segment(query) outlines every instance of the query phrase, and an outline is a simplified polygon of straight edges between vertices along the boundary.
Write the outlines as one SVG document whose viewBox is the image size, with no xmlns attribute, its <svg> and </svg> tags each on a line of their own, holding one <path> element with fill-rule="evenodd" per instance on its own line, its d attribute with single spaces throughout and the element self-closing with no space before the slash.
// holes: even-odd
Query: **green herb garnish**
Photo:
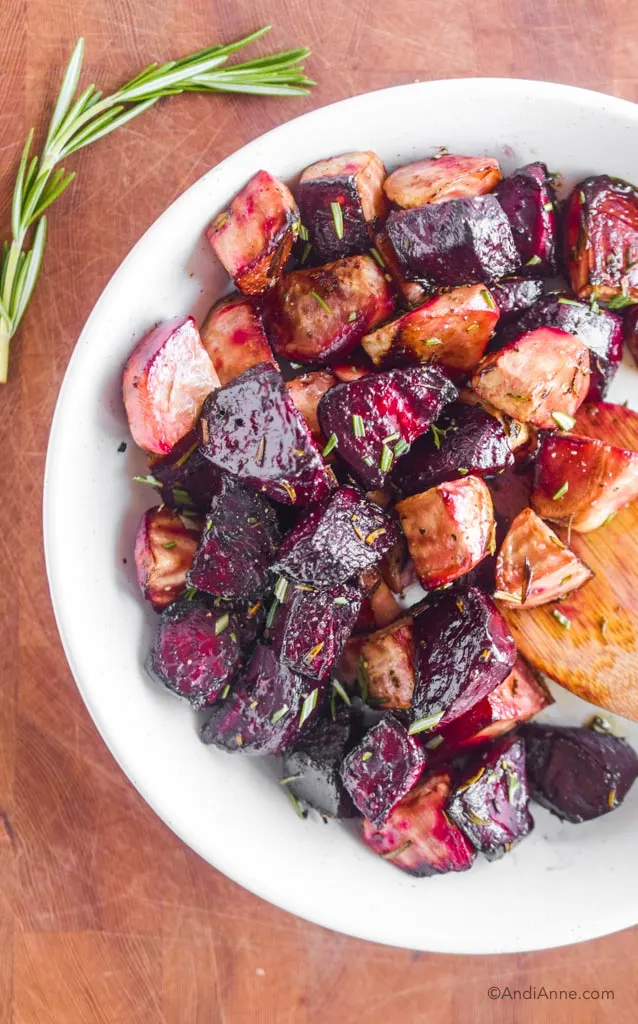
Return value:
<svg viewBox="0 0 638 1024">
<path fill-rule="evenodd" d="M 496 309 L 496 304 L 490 292 L 486 289 L 481 289 L 481 295 L 488 306 L 492 310 Z"/>
<path fill-rule="evenodd" d="M 435 337 L 431 337 L 425 340 L 425 345 L 429 347 L 436 346 L 443 344 L 443 342 Z"/>
<path fill-rule="evenodd" d="M 625 307 L 636 304 L 636 299 L 635 299 L 628 295 L 621 295 L 614 296 L 608 303 L 608 308 L 613 310 L 625 308 Z"/>
<path fill-rule="evenodd" d="M 445 437 L 447 432 L 445 429 L 439 428 L 433 423 L 430 428 L 432 432 L 435 446 L 439 451 L 441 447 L 441 437 Z"/>
<path fill-rule="evenodd" d="M 311 242 L 306 242 L 301 258 L 301 264 L 303 265 L 307 260 L 312 248 Z"/>
<path fill-rule="evenodd" d="M 283 777 L 278 780 L 280 785 L 287 785 L 292 782 L 302 777 L 302 774 L 297 774 Z"/>
<path fill-rule="evenodd" d="M 355 438 L 364 438 L 366 435 L 365 424 L 363 418 L 358 414 L 352 414 L 352 427 Z"/>
<path fill-rule="evenodd" d="M 229 613 L 225 613 L 217 619 L 215 625 L 215 635 L 219 635 L 228 627 L 229 623 Z"/>
<path fill-rule="evenodd" d="M 554 203 L 550 201 L 543 205 L 543 209 L 546 211 L 551 211 L 554 207 Z"/>
<path fill-rule="evenodd" d="M 162 543 L 162 547 L 165 549 L 171 549 L 176 547 L 177 546 L 177 542 L 173 540 L 174 541 L 170 541 Z"/>
<path fill-rule="evenodd" d="M 338 596 L 340 597 L 335 598 L 333 603 L 340 606 L 344 606 L 348 604 L 348 602 L 346 598 L 342 596 Z"/>
<path fill-rule="evenodd" d="M 184 489 L 175 486 L 172 490 L 173 497 L 176 503 L 179 505 L 183 504 L 193 506 L 194 504 L 190 494 Z"/>
<path fill-rule="evenodd" d="M 552 497 L 552 500 L 555 501 L 559 500 L 564 497 L 567 493 L 569 489 L 569 484 L 566 480 L 561 487 L 556 491 Z"/>
<path fill-rule="evenodd" d="M 300 715 L 299 726 L 302 727 L 317 706 L 318 694 L 318 689 L 314 688 L 304 699 Z"/>
<path fill-rule="evenodd" d="M 555 411 L 551 415 L 561 430 L 566 431 L 572 430 L 576 422 L 575 418 L 563 412 Z"/>
<path fill-rule="evenodd" d="M 564 297 L 558 297 L 558 304 L 563 304 L 575 306 L 581 306 L 581 303 L 579 301 Z"/>
<path fill-rule="evenodd" d="M 344 234 L 344 229 L 343 214 L 340 202 L 333 201 L 330 205 L 336 235 L 338 239 L 342 239 Z"/>
<path fill-rule="evenodd" d="M 299 238 L 304 241 L 308 241 L 309 235 L 307 227 L 300 221 L 299 226 L 298 234 L 299 232 Z"/>
<path fill-rule="evenodd" d="M 356 320 L 358 315 L 356 311 L 351 311 L 349 314 L 348 319 L 348 323 L 352 323 Z"/>
<path fill-rule="evenodd" d="M 457 471 L 461 476 L 465 476 L 468 475 L 469 471 L 467 468 L 463 467 L 457 467 Z"/>
<path fill-rule="evenodd" d="M 553 609 L 552 613 L 554 617 L 563 629 L 571 629 L 571 620 L 557 609 Z"/>
<path fill-rule="evenodd" d="M 285 789 L 286 792 L 298 816 L 303 820 L 307 819 L 308 814 L 307 810 L 304 809 L 299 801 L 294 794 L 290 789 Z"/>
<path fill-rule="evenodd" d="M 337 444 L 337 437 L 335 433 L 332 433 L 329 438 L 322 452 L 322 456 L 325 457 L 331 453 Z"/>
<path fill-rule="evenodd" d="M 410 725 L 408 731 L 411 736 L 425 731 L 429 731 L 436 727 L 443 717 L 444 712 L 442 711 L 433 715 L 416 720 Z"/>
<path fill-rule="evenodd" d="M 282 603 L 285 601 L 288 589 L 288 581 L 284 576 L 279 576 L 274 588 L 274 595 L 278 602 Z"/>
<path fill-rule="evenodd" d="M 134 476 L 133 479 L 136 482 L 142 483 L 157 488 L 161 488 L 163 485 L 157 478 L 150 474 L 143 476 Z"/>
<path fill-rule="evenodd" d="M 226 684 L 222 691 L 221 692 L 220 696 L 222 700 L 226 698 L 230 692 L 231 687 L 230 684 Z"/>
<path fill-rule="evenodd" d="M 289 709 L 288 705 L 284 704 L 283 706 L 274 713 L 271 719 L 272 724 L 276 724 L 288 713 Z"/>
<path fill-rule="evenodd" d="M 410 445 L 402 438 L 400 438 L 395 445 L 393 450 L 395 458 L 400 456 L 404 454 L 410 450 Z"/>
<path fill-rule="evenodd" d="M 351 701 L 349 696 L 339 680 L 333 677 L 332 682 L 332 686 L 333 690 L 347 706 L 351 706 Z"/>
<path fill-rule="evenodd" d="M 373 247 L 369 251 L 374 259 L 383 269 L 386 265 L 383 259 L 377 249 Z"/>
<path fill-rule="evenodd" d="M 330 309 L 328 305 L 325 301 L 315 290 L 311 290 L 310 294 L 323 309 L 326 313 L 330 313 Z"/>
<path fill-rule="evenodd" d="M 541 263 L 541 259 L 538 255 L 534 254 L 527 262 L 526 260 L 525 266 L 533 266 L 537 265 Z"/>
<path fill-rule="evenodd" d="M 362 762 L 366 762 L 373 757 L 373 752 L 371 751 L 367 751 L 362 754 Z"/>
<path fill-rule="evenodd" d="M 384 444 L 382 446 L 379 463 L 379 467 L 382 472 L 388 472 L 391 468 L 393 460 L 393 453 L 391 449 Z"/>
</svg>

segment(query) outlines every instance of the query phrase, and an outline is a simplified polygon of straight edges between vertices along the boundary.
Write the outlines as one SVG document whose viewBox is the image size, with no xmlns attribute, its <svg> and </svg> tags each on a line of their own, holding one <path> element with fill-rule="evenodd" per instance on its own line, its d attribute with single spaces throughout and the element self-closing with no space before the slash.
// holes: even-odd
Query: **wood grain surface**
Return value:
<svg viewBox="0 0 638 1024">
<path fill-rule="evenodd" d="M 10 382 L 0 394 L 0 1024 L 378 1024 L 428 1021 L 437 1024 L 636 1022 L 638 931 L 632 930 L 578 947 L 518 956 L 466 958 L 391 950 L 335 935 L 272 908 L 225 879 L 181 844 L 151 812 L 111 759 L 82 704 L 61 650 L 48 596 L 41 542 L 42 475 L 51 415 L 68 358 L 93 303 L 133 243 L 173 199 L 213 164 L 253 137 L 302 111 L 366 90 L 419 79 L 489 75 L 541 78 L 583 85 L 638 101 L 638 7 L 634 0 L 407 0 L 399 5 L 382 0 L 252 0 L 0 0 L 0 229 L 8 231 L 10 186 L 26 130 L 40 125 L 76 36 L 87 38 L 86 80 L 111 88 L 152 59 L 164 60 L 215 41 L 232 39 L 266 22 L 275 24 L 269 46 L 308 44 L 316 52 L 308 67 L 321 86 L 304 100 L 185 97 L 167 102 L 71 161 L 79 179 L 57 205 L 51 218 L 44 273 L 12 355 Z M 610 990 L 614 996 L 547 1003 L 544 999 L 489 1000 L 490 986 Z M 490 913 L 478 900 L 468 913 Z"/>
</svg>

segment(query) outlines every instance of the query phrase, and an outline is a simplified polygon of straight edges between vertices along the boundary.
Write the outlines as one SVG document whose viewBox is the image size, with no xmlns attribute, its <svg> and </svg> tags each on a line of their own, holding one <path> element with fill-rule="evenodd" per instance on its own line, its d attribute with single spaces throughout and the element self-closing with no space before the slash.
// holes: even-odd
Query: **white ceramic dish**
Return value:
<svg viewBox="0 0 638 1024">
<path fill-rule="evenodd" d="M 372 855 L 348 827 L 297 818 L 281 788 L 273 783 L 277 765 L 218 751 L 199 743 L 191 710 L 148 681 L 142 668 L 155 616 L 142 605 L 134 577 L 132 546 L 138 516 L 153 500 L 153 492 L 130 481 L 134 473 L 144 472 L 144 457 L 130 444 L 126 454 L 117 453 L 119 443 L 130 439 L 119 394 L 121 366 L 135 341 L 157 320 L 192 311 L 200 320 L 228 282 L 201 237 L 206 224 L 259 167 L 289 179 L 320 156 L 356 149 L 374 148 L 390 166 L 430 154 L 442 144 L 452 151 L 495 155 L 507 170 L 538 158 L 570 179 L 601 171 L 638 181 L 638 106 L 599 94 L 556 85 L 512 80 L 479 79 L 421 83 L 364 95 L 307 114 L 254 141 L 210 171 L 172 205 L 140 240 L 104 291 L 79 340 L 61 391 L 51 433 L 45 483 L 44 514 L 47 566 L 58 625 L 76 682 L 103 738 L 139 792 L 174 831 L 212 865 L 267 900 L 322 925 L 371 940 L 423 950 L 477 953 L 529 950 L 580 941 L 623 928 L 638 922 L 635 858 L 638 835 L 638 785 L 617 813 L 581 826 L 564 825 L 537 807 L 535 834 L 498 863 L 479 862 L 467 873 L 417 881 Z M 559 689 L 552 717 L 581 723 L 592 713 L 589 706 Z M 623 366 L 612 396 L 638 405 L 638 376 Z M 621 722 L 621 730 L 638 746 L 638 725 Z"/>
</svg>

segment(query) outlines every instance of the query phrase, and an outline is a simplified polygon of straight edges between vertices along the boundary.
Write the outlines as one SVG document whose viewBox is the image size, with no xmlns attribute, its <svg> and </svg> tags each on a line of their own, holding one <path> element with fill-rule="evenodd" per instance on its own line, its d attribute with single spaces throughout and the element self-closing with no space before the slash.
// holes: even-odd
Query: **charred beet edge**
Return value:
<svg viewBox="0 0 638 1024">
<path fill-rule="evenodd" d="M 204 406 L 198 428 L 201 452 L 213 463 L 242 479 L 251 486 L 262 489 L 272 498 L 283 503 L 304 505 L 323 500 L 332 488 L 319 452 L 302 417 L 298 412 L 278 370 L 267 362 L 251 368 L 209 396 Z"/>
<path fill-rule="evenodd" d="M 400 167 L 387 177 L 384 184 L 384 189 L 389 199 L 398 206 L 405 208 L 419 207 L 427 203 L 435 203 L 467 197 L 482 195 L 491 191 L 502 178 L 498 162 L 490 157 L 474 157 L 446 154 L 445 155 L 416 162 Z"/>
<path fill-rule="evenodd" d="M 498 686 L 509 674 L 515 662 L 516 652 L 514 641 L 504 619 L 490 598 L 475 587 L 469 587 L 465 591 L 443 595 L 434 605 L 429 606 L 414 619 L 416 680 L 412 712 L 413 720 L 423 726 L 423 731 L 446 725 L 463 714 Z"/>
<path fill-rule="evenodd" d="M 261 318 L 251 300 L 242 296 L 226 296 L 214 305 L 205 322 L 201 332 L 202 342 L 223 385 L 241 374 L 250 367 L 265 362 L 272 362 L 275 366 L 274 359 Z"/>
<path fill-rule="evenodd" d="M 607 302 L 621 295 L 638 299 L 638 190 L 632 185 L 619 179 L 603 175 L 587 179 L 576 186 L 565 204 L 565 258 L 573 291 L 581 298 L 592 297 Z"/>
<path fill-rule="evenodd" d="M 385 709 L 410 709 L 414 687 L 414 667 L 412 619 L 409 615 L 363 638 L 360 650 L 360 668 L 366 680 L 368 699 Z"/>
<path fill-rule="evenodd" d="M 477 406 L 456 403 L 446 408 L 436 425 L 436 431 L 428 433 L 417 441 L 410 451 L 400 460 L 392 474 L 392 481 L 402 495 L 406 496 L 424 491 L 440 483 L 473 474 L 482 477 L 494 474 L 514 464 L 514 458 L 502 423 L 496 418 Z"/>
<path fill-rule="evenodd" d="M 350 383 L 342 383 L 329 390 L 320 401 L 318 409 L 319 422 L 326 437 L 334 437 L 335 448 L 367 489 L 383 487 L 392 465 L 407 451 L 408 447 L 436 421 L 445 405 L 456 397 L 456 389 L 442 372 L 433 367 L 417 366 L 392 370 L 370 375 Z"/>
<path fill-rule="evenodd" d="M 343 583 L 365 569 L 373 566 L 400 538 L 400 530 L 395 521 L 353 487 L 344 486 L 329 501 L 309 511 L 282 543 L 278 556 L 272 568 L 298 583 L 327 588 Z"/>
<path fill-rule="evenodd" d="M 451 784 L 450 774 L 443 770 L 428 774 L 390 813 L 384 824 L 378 828 L 365 818 L 362 824 L 362 839 L 371 849 L 397 867 L 416 877 L 425 877 L 452 871 L 462 871 L 471 868 L 476 853 L 464 834 L 446 813 Z"/>
<path fill-rule="evenodd" d="M 220 597 L 254 601 L 264 596 L 268 583 L 269 567 L 275 557 L 281 538 L 276 515 L 273 507 L 264 495 L 251 491 L 234 478 L 227 477 L 224 481 L 220 493 L 214 497 L 201 541 L 193 564 L 188 574 L 189 585 Z"/>
<path fill-rule="evenodd" d="M 425 760 L 423 751 L 418 742 L 409 735 L 407 729 L 391 715 L 387 715 L 368 731 L 360 742 L 346 757 L 342 763 L 341 772 L 342 781 L 358 810 L 376 826 L 380 828 L 394 806 L 409 792 L 418 780 L 424 768 Z"/>
<path fill-rule="evenodd" d="M 232 752 L 239 751 L 252 755 L 281 754 L 297 741 L 303 725 L 317 718 L 326 695 L 325 684 L 315 683 L 294 672 L 278 660 L 273 650 L 262 644 L 258 644 L 240 683 L 214 712 L 202 729 L 201 736 L 203 741 Z"/>
<path fill-rule="evenodd" d="M 135 544 L 135 560 L 138 582 L 146 598 L 156 610 L 161 610 L 176 600 L 183 591 L 186 581 L 186 575 L 193 561 L 203 526 L 200 520 L 192 518 L 171 509 L 158 506 L 149 510 L 143 515 L 138 528 Z"/>
<path fill-rule="evenodd" d="M 492 281 L 516 272 L 520 266 L 520 260 L 506 215 L 493 194 L 473 198 L 457 199 L 408 210 L 395 211 L 390 214 L 386 223 L 386 231 L 397 255 L 402 272 L 410 279 L 420 279 L 435 285 L 455 285 Z"/>
<path fill-rule="evenodd" d="M 515 243 L 523 265 L 522 273 L 534 276 L 552 277 L 557 271 L 557 221 L 555 209 L 556 198 L 545 163 L 535 162 L 523 167 L 497 185 L 495 194 L 509 220 Z"/>
<path fill-rule="evenodd" d="M 175 506 L 202 512 L 206 512 L 213 497 L 220 489 L 225 473 L 206 459 L 199 450 L 198 437 L 195 431 L 191 431 L 163 457 L 149 457 L 149 473 L 156 486 L 160 485 L 159 489 L 163 503 L 171 507 Z"/>
<path fill-rule="evenodd" d="M 516 737 L 503 740 L 487 751 L 468 767 L 461 781 L 452 794 L 448 810 L 449 815 L 464 832 L 478 851 L 483 853 L 489 860 L 498 859 L 533 830 L 534 822 L 529 810 L 529 795 L 525 764 L 525 747 L 522 738 Z"/>
<path fill-rule="evenodd" d="M 527 770 L 532 798 L 562 819 L 575 823 L 591 820 L 609 812 L 621 804 L 638 775 L 638 755 L 626 741 L 608 733 L 600 733 L 587 728 L 554 727 L 533 724 L 525 727 L 524 731 L 527 753 Z"/>
<path fill-rule="evenodd" d="M 387 203 L 383 190 L 385 171 L 383 163 L 375 153 L 369 151 L 350 153 L 317 162 L 304 170 L 299 181 L 297 196 L 303 222 L 308 231 L 314 254 L 320 263 L 364 252 L 371 246 L 371 231 L 377 219 L 385 215 Z"/>
<path fill-rule="evenodd" d="M 332 665 L 340 656 L 347 640 L 354 628 L 358 616 L 363 594 L 359 587 L 347 584 L 326 590 L 316 590 L 305 584 L 293 585 L 288 586 L 285 601 L 277 610 L 271 632 L 271 643 L 277 657 L 296 672 L 314 679 L 323 680 L 329 675 Z"/>
<path fill-rule="evenodd" d="M 501 321 L 507 322 L 532 307 L 540 298 L 543 292 L 543 281 L 537 278 L 512 277 L 499 281 L 491 286 L 490 291 L 500 313 Z"/>
<path fill-rule="evenodd" d="M 285 784 L 297 799 L 305 802 L 322 813 L 335 818 L 349 818 L 357 816 L 357 812 L 342 784 L 339 768 L 343 759 L 360 737 L 361 729 L 360 716 L 352 709 L 342 705 L 335 710 L 335 716 L 318 719 L 309 729 L 303 731 L 294 748 L 284 756 L 283 777 L 287 780 Z"/>
</svg>

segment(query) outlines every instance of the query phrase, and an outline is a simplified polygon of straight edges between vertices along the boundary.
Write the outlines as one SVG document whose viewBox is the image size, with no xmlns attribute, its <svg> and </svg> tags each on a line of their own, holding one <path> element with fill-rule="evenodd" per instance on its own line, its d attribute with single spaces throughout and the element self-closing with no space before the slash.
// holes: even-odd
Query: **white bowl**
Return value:
<svg viewBox="0 0 638 1024">
<path fill-rule="evenodd" d="M 117 453 L 121 440 L 130 441 L 120 395 L 121 366 L 135 342 L 156 321 L 190 311 L 200 320 L 228 282 L 203 240 L 204 227 L 256 170 L 263 167 L 286 179 L 320 157 L 349 150 L 373 148 L 390 167 L 430 154 L 443 144 L 455 152 L 496 155 L 507 170 L 539 158 L 571 180 L 601 171 L 638 181 L 638 105 L 579 89 L 527 81 L 479 79 L 421 83 L 359 96 L 305 115 L 250 143 L 200 179 L 164 213 L 137 244 L 104 291 L 80 337 L 60 393 L 50 438 L 44 496 L 45 545 L 50 585 L 60 633 L 78 687 L 106 743 L 140 793 L 174 831 L 212 865 L 263 898 L 322 925 L 371 940 L 423 950 L 482 953 L 538 949 L 592 938 L 638 922 L 638 888 L 635 880 L 638 810 L 638 785 L 620 809 L 601 820 L 578 826 L 564 824 L 537 807 L 535 833 L 499 863 L 478 862 L 470 872 L 420 880 L 411 878 L 370 853 L 350 827 L 297 818 L 282 788 L 275 784 L 277 765 L 201 745 L 191 709 L 149 682 L 142 668 L 155 617 L 142 603 L 134 577 L 133 538 L 140 513 L 155 500 L 152 492 L 130 480 L 145 469 L 144 457 L 130 444 L 126 454 Z M 588 705 L 559 689 L 553 716 L 581 724 L 592 712 Z M 622 367 L 612 397 L 637 399 L 636 374 Z M 638 725 L 622 722 L 620 730 L 638 745 Z"/>
</svg>

